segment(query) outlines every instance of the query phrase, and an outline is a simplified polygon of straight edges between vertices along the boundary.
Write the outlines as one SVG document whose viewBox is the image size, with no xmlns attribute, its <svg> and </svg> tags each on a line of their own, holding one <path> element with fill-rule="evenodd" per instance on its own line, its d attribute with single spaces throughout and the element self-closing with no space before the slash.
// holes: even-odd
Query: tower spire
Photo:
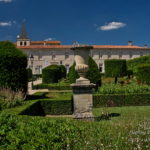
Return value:
<svg viewBox="0 0 150 150">
<path fill-rule="evenodd" d="M 28 39 L 28 36 L 25 24 L 23 22 L 21 29 L 21 31 L 19 37 L 21 39 Z"/>
</svg>

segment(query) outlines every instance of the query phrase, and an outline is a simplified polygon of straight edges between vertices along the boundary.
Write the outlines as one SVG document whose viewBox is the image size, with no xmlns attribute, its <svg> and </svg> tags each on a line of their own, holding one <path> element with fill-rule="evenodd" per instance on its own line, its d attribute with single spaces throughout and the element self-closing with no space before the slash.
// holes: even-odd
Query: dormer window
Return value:
<svg viewBox="0 0 150 150">
<path fill-rule="evenodd" d="M 27 44 L 27 42 L 24 42 L 24 46 L 28 45 Z"/>
</svg>

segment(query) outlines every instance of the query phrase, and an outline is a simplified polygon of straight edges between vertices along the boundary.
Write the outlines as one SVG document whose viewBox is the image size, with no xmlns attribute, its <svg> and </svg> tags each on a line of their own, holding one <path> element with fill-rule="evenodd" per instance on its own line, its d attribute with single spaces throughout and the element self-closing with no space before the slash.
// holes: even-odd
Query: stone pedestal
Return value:
<svg viewBox="0 0 150 150">
<path fill-rule="evenodd" d="M 82 79 L 81 81 L 80 77 L 76 82 L 77 83 L 71 84 L 71 86 L 73 89 L 73 95 L 74 93 L 73 97 L 74 109 L 74 113 L 75 119 L 89 120 L 93 120 L 94 119 L 93 116 L 92 111 L 93 103 L 92 88 L 95 87 L 95 84 L 91 84 L 89 80 L 85 79 L 85 80 Z"/>
</svg>

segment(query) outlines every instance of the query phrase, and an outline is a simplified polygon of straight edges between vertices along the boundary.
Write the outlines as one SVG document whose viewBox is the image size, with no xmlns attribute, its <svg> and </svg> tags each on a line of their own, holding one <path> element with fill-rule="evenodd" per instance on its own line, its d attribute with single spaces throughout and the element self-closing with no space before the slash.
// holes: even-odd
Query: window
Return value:
<svg viewBox="0 0 150 150">
<path fill-rule="evenodd" d="M 42 66 L 40 65 L 38 66 L 36 66 L 35 69 L 35 74 L 41 74 L 42 72 Z"/>
<path fill-rule="evenodd" d="M 54 52 L 52 54 L 52 60 L 55 60 L 56 58 L 56 56 Z"/>
<path fill-rule="evenodd" d="M 38 55 L 38 60 L 41 60 L 42 58 L 42 56 L 40 55 Z"/>
<path fill-rule="evenodd" d="M 23 42 L 20 42 L 20 46 L 24 45 L 23 44 Z"/>
<path fill-rule="evenodd" d="M 24 46 L 28 45 L 27 44 L 27 42 L 24 42 Z"/>
<path fill-rule="evenodd" d="M 62 59 L 60 62 L 60 65 L 62 65 Z"/>
<path fill-rule="evenodd" d="M 123 58 L 122 57 L 122 52 L 119 52 L 119 59 Z"/>
<path fill-rule="evenodd" d="M 99 65 L 99 71 L 102 72 L 103 70 L 103 64 L 101 62 Z"/>
<path fill-rule="evenodd" d="M 69 58 L 69 53 L 67 52 L 65 52 L 65 59 Z"/>
</svg>

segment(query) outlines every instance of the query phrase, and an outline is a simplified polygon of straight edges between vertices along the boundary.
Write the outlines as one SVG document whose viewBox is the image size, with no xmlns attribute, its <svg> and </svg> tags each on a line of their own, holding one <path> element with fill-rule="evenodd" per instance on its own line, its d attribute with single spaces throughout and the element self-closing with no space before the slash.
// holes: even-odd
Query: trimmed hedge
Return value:
<svg viewBox="0 0 150 150">
<path fill-rule="evenodd" d="M 68 86 L 66 85 L 62 86 L 64 85 L 61 85 L 57 84 L 59 85 L 45 84 L 37 84 L 39 85 L 35 85 L 34 84 L 33 89 L 42 89 L 55 90 L 71 90 L 71 88 L 69 84 Z"/>
<path fill-rule="evenodd" d="M 141 64 L 150 64 L 150 55 L 145 55 L 147 56 L 143 56 L 129 60 L 127 62 L 128 69 L 133 70 L 134 73 L 137 73 L 137 67 Z"/>
<path fill-rule="evenodd" d="M 94 83 L 99 85 L 101 81 L 101 77 L 98 67 L 96 63 L 92 58 L 93 57 L 89 57 L 89 62 L 88 63 L 89 69 L 86 74 L 86 78 L 89 79 L 91 83 Z"/>
<path fill-rule="evenodd" d="M 108 60 L 105 60 L 105 76 L 108 77 L 115 77 L 115 84 L 117 81 L 117 77 L 122 77 L 126 75 L 127 71 L 127 69 L 126 60 L 112 59 Z"/>
<path fill-rule="evenodd" d="M 27 63 L 27 56 L 20 50 L 15 47 L 15 45 L 10 42 L 6 42 L 8 41 L 4 42 L 0 42 L 0 87 L 6 88 L 10 88 L 14 91 L 18 91 L 19 90 L 24 92 L 25 94 L 27 91 L 27 69 L 26 71 Z"/>
<path fill-rule="evenodd" d="M 21 112 L 20 113 L 19 115 L 24 115 L 37 116 L 45 116 L 45 113 L 41 105 L 40 101 L 38 101 L 34 103 Z"/>
<path fill-rule="evenodd" d="M 61 71 L 61 78 L 66 78 L 66 76 L 67 72 L 65 66 L 64 65 L 60 65 L 59 67 Z"/>
<path fill-rule="evenodd" d="M 76 70 L 75 69 L 75 65 L 76 65 L 74 61 L 74 64 L 69 68 L 69 72 L 67 76 L 67 78 L 68 78 L 70 83 L 75 83 L 77 78 L 79 78 L 79 76 Z"/>
<path fill-rule="evenodd" d="M 150 64 L 142 64 L 138 66 L 137 71 L 137 80 L 141 82 L 142 83 L 150 84 Z"/>
<path fill-rule="evenodd" d="M 45 113 L 45 114 L 54 115 L 71 115 L 73 113 L 72 102 L 71 100 L 44 100 L 40 101 L 42 107 Z"/>
<path fill-rule="evenodd" d="M 19 114 L 21 115 L 26 115 L 37 116 L 54 115 L 71 115 L 73 112 L 73 105 L 72 100 L 41 100 L 37 101 L 33 104 L 29 106 L 24 110 Z"/>
<path fill-rule="evenodd" d="M 111 106 L 139 106 L 150 105 L 150 93 L 137 94 L 137 93 L 135 94 L 115 94 L 103 95 L 105 94 L 101 95 L 94 95 L 93 100 L 93 105 L 94 107 Z"/>
<path fill-rule="evenodd" d="M 45 83 L 58 83 L 58 81 L 61 77 L 61 71 L 58 65 L 51 65 L 47 67 L 42 70 L 42 82 Z"/>
<path fill-rule="evenodd" d="M 29 68 L 27 68 L 27 71 L 28 81 L 32 81 L 32 70 Z"/>
</svg>

